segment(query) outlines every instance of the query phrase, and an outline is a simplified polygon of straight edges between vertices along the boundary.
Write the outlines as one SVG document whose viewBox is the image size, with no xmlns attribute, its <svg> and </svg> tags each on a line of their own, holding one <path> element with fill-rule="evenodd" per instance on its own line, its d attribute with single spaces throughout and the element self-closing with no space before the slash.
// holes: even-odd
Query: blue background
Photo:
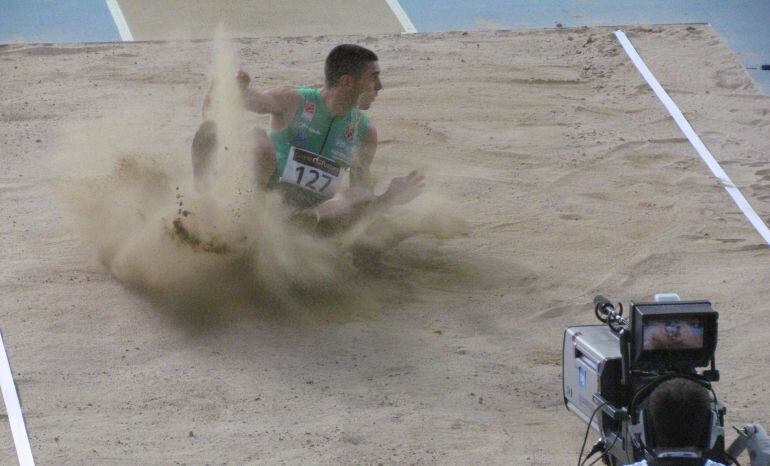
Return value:
<svg viewBox="0 0 770 466">
<path fill-rule="evenodd" d="M 17 42 L 58 43 L 85 42 L 108 42 L 121 40 L 116 26 L 104 0 L 0 0 L 0 43 Z"/>
</svg>

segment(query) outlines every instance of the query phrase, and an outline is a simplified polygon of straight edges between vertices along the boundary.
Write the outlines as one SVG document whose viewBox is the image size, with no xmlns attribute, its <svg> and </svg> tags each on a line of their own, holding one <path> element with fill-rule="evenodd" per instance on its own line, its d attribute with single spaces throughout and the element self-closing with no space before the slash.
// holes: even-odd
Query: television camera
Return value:
<svg viewBox="0 0 770 466">
<path fill-rule="evenodd" d="M 622 304 L 615 305 L 601 295 L 594 299 L 594 313 L 602 324 L 570 327 L 565 330 L 563 342 L 563 389 L 566 408 L 587 424 L 586 439 L 591 428 L 602 436 L 585 458 L 600 452 L 603 463 L 612 466 L 629 464 L 645 459 L 651 464 L 657 463 L 650 421 L 645 426 L 645 408 L 650 394 L 659 385 L 670 378 L 683 377 L 696 381 L 711 392 L 711 421 L 708 431 L 702 434 L 700 465 L 705 457 L 721 464 L 738 464 L 736 459 L 747 446 L 754 458 L 770 451 L 770 443 L 761 427 L 750 424 L 738 431 L 739 437 L 729 448 L 725 447 L 724 417 L 727 410 L 718 400 L 711 384 L 720 380 L 715 361 L 718 332 L 718 314 L 708 301 L 681 301 L 676 294 L 657 295 L 654 302 L 631 303 L 629 317 L 625 318 Z M 769 464 L 756 462 L 752 458 L 752 466 Z"/>
</svg>

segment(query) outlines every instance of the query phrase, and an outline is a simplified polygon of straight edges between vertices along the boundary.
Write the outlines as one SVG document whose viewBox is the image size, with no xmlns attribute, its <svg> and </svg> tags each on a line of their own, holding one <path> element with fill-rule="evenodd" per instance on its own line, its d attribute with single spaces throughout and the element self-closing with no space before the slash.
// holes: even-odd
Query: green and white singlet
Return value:
<svg viewBox="0 0 770 466">
<path fill-rule="evenodd" d="M 339 187 L 340 180 L 353 163 L 359 152 L 368 124 L 367 116 L 358 109 L 354 108 L 344 115 L 332 116 L 321 96 L 320 90 L 302 88 L 297 90 L 302 97 L 302 101 L 288 127 L 284 130 L 267 132 L 274 145 L 276 161 L 276 171 L 270 184 L 279 187 L 288 201 L 299 207 L 309 207 L 333 196 Z"/>
</svg>

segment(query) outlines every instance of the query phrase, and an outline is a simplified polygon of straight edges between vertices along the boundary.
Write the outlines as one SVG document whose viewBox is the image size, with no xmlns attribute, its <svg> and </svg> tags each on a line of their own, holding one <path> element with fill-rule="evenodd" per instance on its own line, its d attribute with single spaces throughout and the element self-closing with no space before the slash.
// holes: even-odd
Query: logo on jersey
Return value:
<svg viewBox="0 0 770 466">
<path fill-rule="evenodd" d="M 302 133 L 299 134 L 298 133 L 294 140 L 294 145 L 299 146 L 303 146 L 307 143 L 308 139 L 306 135 Z"/>
<path fill-rule="evenodd" d="M 355 128 L 353 124 L 349 124 L 345 129 L 344 135 L 347 142 L 349 142 L 354 138 L 356 133 Z"/>
<path fill-rule="evenodd" d="M 306 120 L 312 120 L 316 109 L 315 104 L 311 101 L 309 101 L 305 103 L 302 115 L 302 118 Z"/>
</svg>

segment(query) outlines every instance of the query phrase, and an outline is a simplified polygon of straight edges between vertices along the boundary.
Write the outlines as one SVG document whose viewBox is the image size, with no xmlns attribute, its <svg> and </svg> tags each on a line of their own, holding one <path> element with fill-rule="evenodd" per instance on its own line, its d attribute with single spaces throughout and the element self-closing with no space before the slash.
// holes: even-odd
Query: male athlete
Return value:
<svg viewBox="0 0 770 466">
<path fill-rule="evenodd" d="M 406 203 L 418 196 L 424 187 L 423 176 L 414 170 L 404 177 L 394 177 L 385 193 L 376 197 L 372 192 L 370 169 L 377 147 L 377 131 L 363 111 L 370 107 L 382 87 L 377 54 L 363 47 L 351 44 L 342 44 L 334 48 L 325 59 L 325 84 L 319 89 L 280 87 L 261 92 L 249 88 L 250 78 L 246 72 L 238 71 L 237 78 L 244 107 L 253 112 L 270 115 L 270 131 L 255 129 L 256 148 L 254 154 L 258 177 L 256 182 L 263 188 L 280 190 L 285 200 L 315 226 L 345 225 L 359 217 L 364 210 Z M 202 123 L 193 141 L 192 156 L 196 184 L 205 177 L 211 154 L 216 146 L 216 124 L 210 120 Z M 347 171 L 350 175 L 349 187 L 342 186 L 340 182 Z"/>
</svg>

